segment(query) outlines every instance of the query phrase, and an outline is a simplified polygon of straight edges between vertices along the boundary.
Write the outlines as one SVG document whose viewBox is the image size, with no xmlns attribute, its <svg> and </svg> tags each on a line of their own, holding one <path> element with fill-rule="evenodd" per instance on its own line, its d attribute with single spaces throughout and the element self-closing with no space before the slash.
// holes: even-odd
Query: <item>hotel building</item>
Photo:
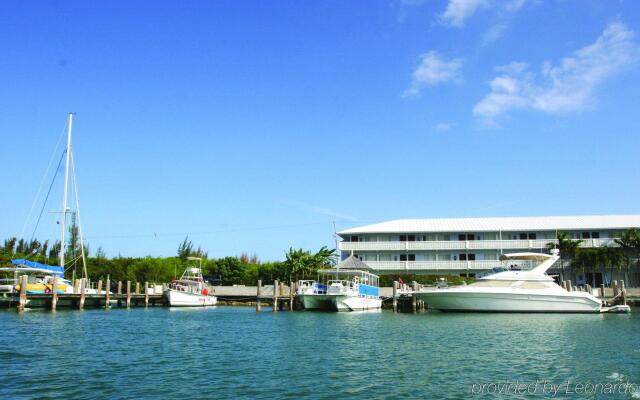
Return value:
<svg viewBox="0 0 640 400">
<path fill-rule="evenodd" d="M 342 240 L 339 244 L 342 260 L 352 254 L 364 261 L 377 273 L 446 274 L 456 274 L 471 276 L 498 266 L 501 254 L 517 252 L 547 252 L 548 243 L 557 243 L 558 232 L 567 232 L 572 239 L 582 239 L 581 247 L 616 246 L 614 239 L 630 227 L 640 227 L 640 215 L 610 215 L 602 216 L 509 217 L 491 218 L 417 219 L 396 220 L 347 229 L 337 233 Z"/>
</svg>

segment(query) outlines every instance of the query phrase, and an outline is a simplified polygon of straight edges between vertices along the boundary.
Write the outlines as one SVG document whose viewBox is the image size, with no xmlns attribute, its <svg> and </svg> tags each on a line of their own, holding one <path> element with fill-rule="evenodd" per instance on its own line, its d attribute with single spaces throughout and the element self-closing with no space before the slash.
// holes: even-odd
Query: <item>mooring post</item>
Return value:
<svg viewBox="0 0 640 400">
<path fill-rule="evenodd" d="M 396 312 L 399 310 L 397 309 L 398 303 L 398 283 L 399 282 L 395 281 L 393 283 L 393 292 L 392 296 L 393 306 L 393 311 Z"/>
<path fill-rule="evenodd" d="M 84 307 L 86 291 L 85 288 L 86 282 L 86 278 L 81 278 L 80 281 L 80 285 L 79 289 L 80 293 L 80 297 L 78 305 L 78 307 L 81 311 Z"/>
<path fill-rule="evenodd" d="M 627 293 L 626 289 L 622 289 L 621 294 L 621 304 L 626 306 L 627 304 Z"/>
<path fill-rule="evenodd" d="M 54 274 L 53 278 L 52 289 L 51 310 L 54 311 L 56 310 L 58 298 L 57 290 L 58 288 L 58 276 Z"/>
<path fill-rule="evenodd" d="M 261 289 L 262 281 L 258 279 L 257 286 L 256 307 L 256 312 L 260 312 L 261 308 L 260 299 L 261 293 Z"/>
<path fill-rule="evenodd" d="M 149 301 L 149 295 L 148 290 L 149 286 L 148 282 L 145 282 L 144 285 L 144 303 L 145 307 L 148 307 Z"/>
<path fill-rule="evenodd" d="M 618 294 L 618 281 L 616 280 L 614 280 L 612 285 L 613 291 L 613 297 L 615 298 Z"/>
<path fill-rule="evenodd" d="M 26 275 L 22 275 L 19 280 L 20 284 L 19 298 L 19 302 L 17 307 L 18 311 L 21 311 L 25 309 L 27 300 L 27 294 L 28 276 Z"/>
<path fill-rule="evenodd" d="M 126 283 L 126 307 L 129 308 L 131 303 L 131 282 L 127 280 Z"/>
<path fill-rule="evenodd" d="M 75 279 L 73 283 L 73 294 L 78 294 L 79 292 L 79 284 L 80 280 L 79 279 Z"/>
<path fill-rule="evenodd" d="M 96 289 L 97 294 L 101 294 L 102 288 L 102 281 L 103 280 L 99 279 L 97 285 L 97 291 Z"/>
<path fill-rule="evenodd" d="M 118 281 L 118 285 L 117 292 L 118 295 L 122 295 L 122 281 Z"/>
<path fill-rule="evenodd" d="M 273 311 L 276 312 L 278 311 L 278 295 L 279 285 L 278 280 L 275 280 L 274 283 L 273 305 Z"/>
<path fill-rule="evenodd" d="M 140 292 L 140 282 L 136 282 L 135 293 L 135 294 L 139 294 Z"/>
<path fill-rule="evenodd" d="M 600 286 L 600 298 L 603 299 L 604 299 L 605 295 L 604 292 L 605 294 L 605 285 L 603 282 Z"/>
<path fill-rule="evenodd" d="M 591 285 L 587 284 L 586 287 L 588 293 L 590 294 L 594 293 L 592 291 L 592 289 Z"/>
<path fill-rule="evenodd" d="M 624 280 L 620 280 L 619 283 L 619 288 L 620 292 L 625 291 L 625 284 Z"/>
<path fill-rule="evenodd" d="M 416 293 L 418 289 L 418 285 L 416 281 L 413 281 L 412 284 L 412 310 L 414 313 L 417 312 L 417 297 Z"/>
<path fill-rule="evenodd" d="M 290 281 L 289 288 L 289 311 L 293 311 L 294 307 L 293 308 L 294 290 L 293 283 L 294 282 Z"/>
<path fill-rule="evenodd" d="M 108 278 L 106 279 L 105 288 L 105 308 L 107 308 L 108 309 L 110 305 L 110 278 Z"/>
</svg>

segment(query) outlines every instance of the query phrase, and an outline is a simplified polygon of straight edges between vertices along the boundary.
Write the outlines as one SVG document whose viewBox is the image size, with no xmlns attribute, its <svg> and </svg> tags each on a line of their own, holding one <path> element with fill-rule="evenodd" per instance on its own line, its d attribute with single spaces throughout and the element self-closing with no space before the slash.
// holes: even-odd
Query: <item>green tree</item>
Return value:
<svg viewBox="0 0 640 400">
<path fill-rule="evenodd" d="M 17 237 L 12 237 L 4 241 L 4 245 L 3 248 L 6 253 L 10 254 L 14 254 L 17 241 Z"/>
<path fill-rule="evenodd" d="M 640 256 L 640 232 L 635 228 L 628 228 L 620 237 L 615 239 L 615 242 L 620 246 L 626 265 L 625 276 L 625 280 L 629 285 L 629 275 L 631 264 L 634 258 L 636 259 L 636 263 L 638 263 Z"/>
<path fill-rule="evenodd" d="M 564 232 L 560 232 L 556 234 L 558 243 L 548 243 L 547 246 L 549 249 L 556 248 L 560 251 L 560 260 L 561 272 L 560 281 L 564 280 L 564 268 L 567 263 L 571 263 L 575 256 L 578 248 L 583 241 L 581 240 L 575 240 L 571 239 L 568 233 Z M 573 272 L 573 266 L 571 270 Z"/>
</svg>

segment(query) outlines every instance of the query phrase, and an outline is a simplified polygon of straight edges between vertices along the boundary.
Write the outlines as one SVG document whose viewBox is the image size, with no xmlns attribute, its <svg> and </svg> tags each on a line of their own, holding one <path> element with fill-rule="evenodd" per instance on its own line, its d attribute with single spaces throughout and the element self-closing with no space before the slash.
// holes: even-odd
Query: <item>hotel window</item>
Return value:
<svg viewBox="0 0 640 400">
<path fill-rule="evenodd" d="M 468 234 L 467 236 L 467 240 L 472 241 L 470 240 L 475 240 L 475 235 L 473 234 Z"/>
<path fill-rule="evenodd" d="M 351 242 L 358 242 L 358 236 L 351 236 Z"/>
<path fill-rule="evenodd" d="M 415 235 L 408 235 L 407 238 L 408 241 L 415 241 L 416 238 Z"/>
<path fill-rule="evenodd" d="M 591 238 L 595 239 L 599 239 L 600 237 L 600 236 L 599 232 L 592 232 L 591 234 Z"/>
<path fill-rule="evenodd" d="M 467 259 L 467 255 L 465 254 L 459 254 L 459 260 L 462 261 L 466 261 Z"/>
<path fill-rule="evenodd" d="M 588 232 L 582 232 L 582 239 L 589 239 L 590 237 L 590 233 Z"/>
<path fill-rule="evenodd" d="M 468 254 L 467 256 L 467 260 L 471 261 L 475 261 L 476 257 L 475 258 L 475 254 Z"/>
<path fill-rule="evenodd" d="M 400 257 L 400 261 L 415 261 L 415 254 L 401 254 Z"/>
<path fill-rule="evenodd" d="M 407 236 L 405 235 L 400 235 L 399 237 L 399 241 L 407 241 Z"/>
<path fill-rule="evenodd" d="M 465 241 L 466 239 L 464 234 L 459 234 L 458 236 L 458 240 L 461 241 Z"/>
<path fill-rule="evenodd" d="M 519 235 L 520 239 L 521 240 L 527 240 L 527 235 L 526 233 L 522 233 Z"/>
<path fill-rule="evenodd" d="M 530 233 L 529 232 L 528 237 L 530 240 L 535 240 L 536 238 L 536 233 Z"/>
</svg>

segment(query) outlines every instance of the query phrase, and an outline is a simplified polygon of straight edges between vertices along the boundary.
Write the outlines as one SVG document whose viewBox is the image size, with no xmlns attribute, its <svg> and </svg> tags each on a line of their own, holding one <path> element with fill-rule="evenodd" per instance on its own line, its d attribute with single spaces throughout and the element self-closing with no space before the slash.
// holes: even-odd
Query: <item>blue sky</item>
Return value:
<svg viewBox="0 0 640 400">
<path fill-rule="evenodd" d="M 289 246 L 314 249 L 333 244 L 333 220 L 339 229 L 396 218 L 637 213 L 640 194 L 640 118 L 640 3 L 633 1 L 439 0 L 407 1 L 242 2 L 238 1 L 128 2 L 3 2 L 0 11 L 1 62 L 0 123 L 3 194 L 0 198 L 0 236 L 30 236 L 45 193 L 37 190 L 70 110 L 76 113 L 74 143 L 84 233 L 93 251 L 101 245 L 109 255 L 172 255 L 185 234 L 215 257 L 249 252 L 267 260 L 280 259 Z M 53 241 L 57 234 L 54 211 L 60 208 L 61 190 L 57 184 L 36 236 Z"/>
</svg>

